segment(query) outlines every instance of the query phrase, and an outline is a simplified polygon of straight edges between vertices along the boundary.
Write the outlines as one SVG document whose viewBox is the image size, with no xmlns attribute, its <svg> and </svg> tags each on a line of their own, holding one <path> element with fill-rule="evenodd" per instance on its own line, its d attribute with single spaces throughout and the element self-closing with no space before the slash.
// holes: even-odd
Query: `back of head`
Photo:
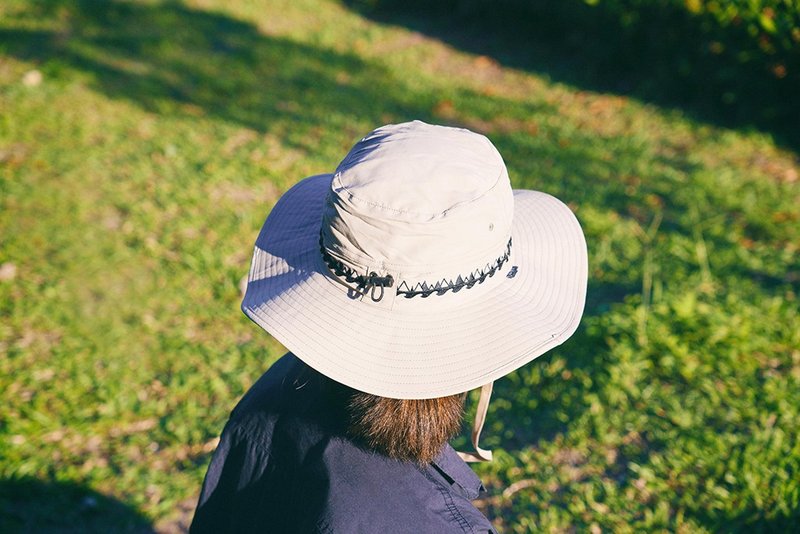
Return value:
<svg viewBox="0 0 800 534">
<path fill-rule="evenodd" d="M 348 400 L 347 409 L 349 420 L 348 433 L 357 441 L 391 458 L 425 464 L 432 462 L 447 442 L 459 432 L 462 422 L 465 394 L 428 399 L 396 399 L 378 396 L 353 390 Z"/>
</svg>

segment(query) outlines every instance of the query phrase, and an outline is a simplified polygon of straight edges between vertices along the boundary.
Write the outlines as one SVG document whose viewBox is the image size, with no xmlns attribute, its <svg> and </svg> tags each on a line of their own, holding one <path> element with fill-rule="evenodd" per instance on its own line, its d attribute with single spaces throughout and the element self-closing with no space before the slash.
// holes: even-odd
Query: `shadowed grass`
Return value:
<svg viewBox="0 0 800 534">
<path fill-rule="evenodd" d="M 71 483 L 48 483 L 32 478 L 0 480 L 0 529 L 4 532 L 44 532 L 63 531 L 67 525 L 71 530 L 88 533 L 117 532 L 129 532 L 142 534 L 154 532 L 147 520 L 129 507 L 108 497 Z"/>
<path fill-rule="evenodd" d="M 800 14 L 796 6 L 778 1 L 750 2 L 727 2 L 655 0 L 563 0 L 557 3 L 544 0 L 443 0 L 437 3 L 387 0 L 349 0 L 345 3 L 377 21 L 406 26 L 474 53 L 491 56 L 506 66 L 528 70 L 554 80 L 598 91 L 610 91 L 681 110 L 697 118 L 730 127 L 757 128 L 769 132 L 787 146 L 797 149 L 800 142 L 795 118 L 800 114 L 800 53 Z"/>
</svg>

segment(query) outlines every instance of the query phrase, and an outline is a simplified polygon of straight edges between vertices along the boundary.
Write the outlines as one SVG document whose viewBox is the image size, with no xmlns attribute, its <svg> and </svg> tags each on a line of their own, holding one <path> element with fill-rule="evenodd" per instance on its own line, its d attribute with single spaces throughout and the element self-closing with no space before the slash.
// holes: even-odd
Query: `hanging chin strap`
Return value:
<svg viewBox="0 0 800 534">
<path fill-rule="evenodd" d="M 458 452 L 458 455 L 466 462 L 479 462 L 492 460 L 492 451 L 483 449 L 478 445 L 480 436 L 485 420 L 492 391 L 493 387 L 493 381 L 482 386 L 472 431 L 472 443 L 476 453 L 470 453 Z"/>
</svg>

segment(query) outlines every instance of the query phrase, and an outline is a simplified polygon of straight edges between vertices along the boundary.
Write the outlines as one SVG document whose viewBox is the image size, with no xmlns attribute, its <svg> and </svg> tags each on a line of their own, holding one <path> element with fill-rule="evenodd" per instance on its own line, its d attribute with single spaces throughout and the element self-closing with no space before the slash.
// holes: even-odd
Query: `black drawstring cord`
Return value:
<svg viewBox="0 0 800 534">
<path fill-rule="evenodd" d="M 442 295 L 449 291 L 455 293 L 463 289 L 469 289 L 491 277 L 509 260 L 512 246 L 512 239 L 508 240 L 504 254 L 496 259 L 494 263 L 465 276 L 460 275 L 454 280 L 443 279 L 433 284 L 425 282 L 419 282 L 410 287 L 408 283 L 404 281 L 400 283 L 396 294 L 409 298 L 420 296 L 426 298 L 434 294 Z M 332 273 L 349 284 L 356 284 L 349 289 L 354 293 L 364 296 L 368 294 L 375 303 L 382 300 L 385 288 L 391 288 L 395 284 L 392 275 L 379 276 L 374 271 L 367 275 L 357 275 L 356 271 L 331 256 L 325 248 L 321 231 L 319 245 L 323 259 Z M 511 278 L 515 275 L 518 267 L 514 266 L 507 276 Z M 380 291 L 376 294 L 378 287 Z"/>
<path fill-rule="evenodd" d="M 478 284 L 484 283 L 486 279 L 493 276 L 510 258 L 512 243 L 511 237 L 507 244 L 505 253 L 496 260 L 492 266 L 487 265 L 485 269 L 477 270 L 466 276 L 459 275 L 455 280 L 448 280 L 444 279 L 432 284 L 425 282 L 419 282 L 411 287 L 403 280 L 397 290 L 397 294 L 409 299 L 418 296 L 426 298 L 433 294 L 442 295 L 449 291 L 455 293 L 465 288 L 469 289 Z"/>
</svg>

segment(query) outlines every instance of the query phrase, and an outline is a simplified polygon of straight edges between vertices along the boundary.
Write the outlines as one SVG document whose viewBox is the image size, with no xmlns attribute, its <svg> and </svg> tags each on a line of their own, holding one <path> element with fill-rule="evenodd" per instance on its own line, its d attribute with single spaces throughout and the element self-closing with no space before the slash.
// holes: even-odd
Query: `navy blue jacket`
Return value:
<svg viewBox="0 0 800 534">
<path fill-rule="evenodd" d="M 295 356 L 288 354 L 271 367 L 247 393 L 233 412 L 208 469 L 190 532 L 363 533 L 493 533 L 491 524 L 471 503 L 482 489 L 479 479 L 448 444 L 429 467 L 395 460 L 361 447 L 344 434 L 344 414 L 321 391 L 320 383 Z"/>
</svg>

